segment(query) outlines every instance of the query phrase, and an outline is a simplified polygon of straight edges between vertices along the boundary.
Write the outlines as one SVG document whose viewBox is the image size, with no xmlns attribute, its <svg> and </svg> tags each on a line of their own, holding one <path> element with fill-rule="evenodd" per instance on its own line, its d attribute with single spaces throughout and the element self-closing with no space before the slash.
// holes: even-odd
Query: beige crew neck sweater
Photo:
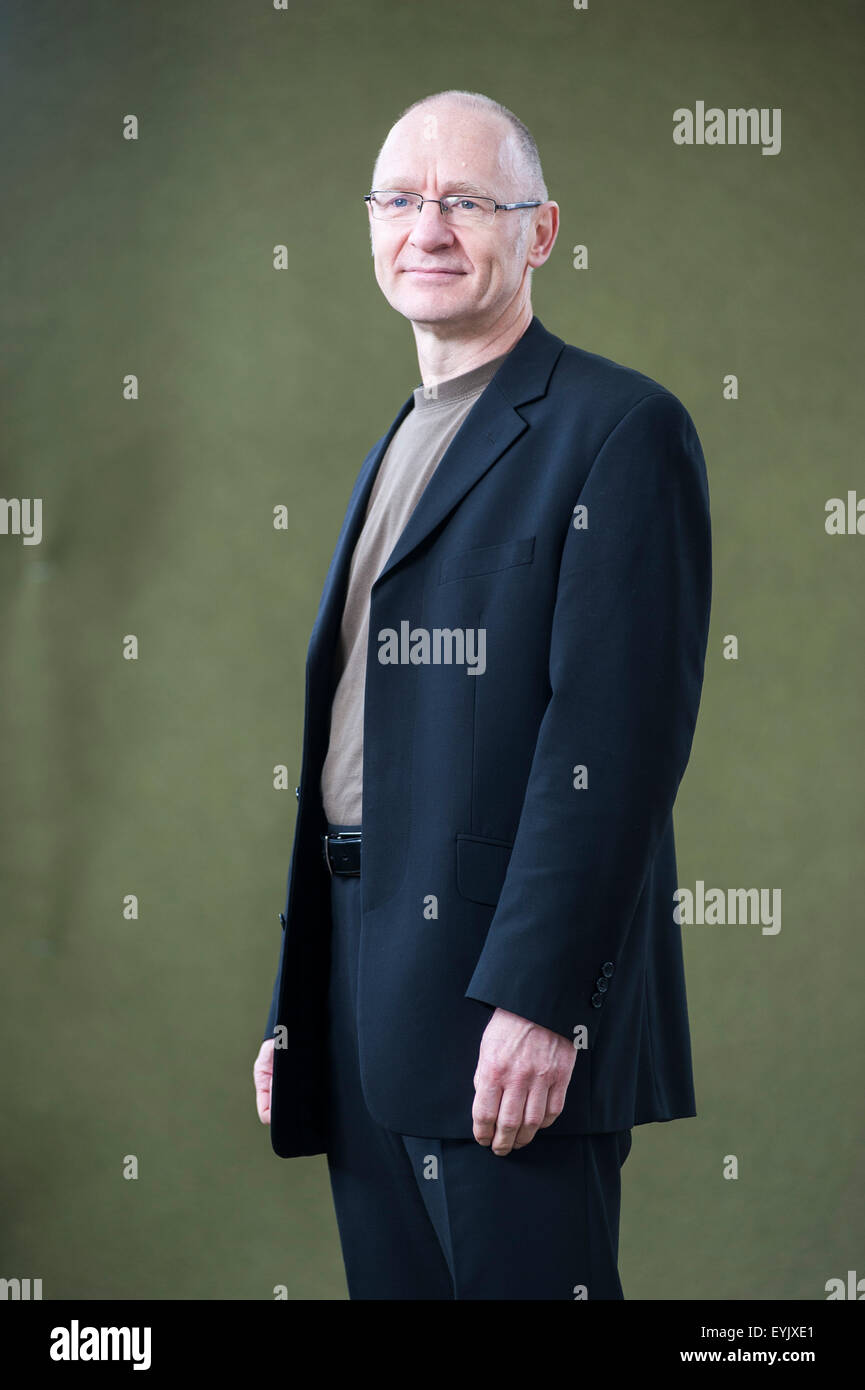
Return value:
<svg viewBox="0 0 865 1390">
<path fill-rule="evenodd" d="M 395 433 L 379 466 L 350 566 L 347 591 L 335 657 L 335 689 L 332 703 L 329 745 L 322 771 L 321 792 L 325 816 L 331 824 L 358 826 L 362 820 L 363 719 L 371 587 L 389 558 L 432 475 L 468 413 L 508 354 L 504 354 L 466 373 L 437 384 L 426 392 L 423 386 L 415 388 L 413 407 Z"/>
</svg>

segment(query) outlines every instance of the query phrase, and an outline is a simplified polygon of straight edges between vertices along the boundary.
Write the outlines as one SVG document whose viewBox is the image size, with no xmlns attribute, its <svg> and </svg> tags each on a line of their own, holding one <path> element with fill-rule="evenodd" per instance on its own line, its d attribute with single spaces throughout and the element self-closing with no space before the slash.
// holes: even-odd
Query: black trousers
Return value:
<svg viewBox="0 0 865 1390">
<path fill-rule="evenodd" d="M 631 1131 L 570 1136 L 555 1135 L 555 1125 L 541 1132 L 526 1146 L 501 1157 L 472 1139 L 401 1136 L 379 1125 L 367 1111 L 359 1075 L 356 1004 L 358 947 L 361 927 L 360 877 L 333 876 L 331 888 L 333 928 L 329 1004 L 330 1135 L 327 1159 L 350 1299 L 479 1299 L 623 1299 L 617 1266 L 621 1168 L 631 1147 Z M 330 825 L 331 832 L 359 827 Z"/>
</svg>

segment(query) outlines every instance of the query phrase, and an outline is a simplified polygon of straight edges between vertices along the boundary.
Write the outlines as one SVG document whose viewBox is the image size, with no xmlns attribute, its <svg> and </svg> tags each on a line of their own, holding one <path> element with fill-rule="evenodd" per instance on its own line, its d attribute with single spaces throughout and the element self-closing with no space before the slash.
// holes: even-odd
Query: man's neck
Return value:
<svg viewBox="0 0 865 1390">
<path fill-rule="evenodd" d="M 444 336 L 438 331 L 445 325 L 437 325 L 429 331 L 424 325 L 413 323 L 421 379 L 424 386 L 431 386 L 471 371 L 488 361 L 508 353 L 527 329 L 533 317 L 532 305 L 526 301 L 512 317 L 505 315 L 487 330 L 470 337 Z"/>
</svg>

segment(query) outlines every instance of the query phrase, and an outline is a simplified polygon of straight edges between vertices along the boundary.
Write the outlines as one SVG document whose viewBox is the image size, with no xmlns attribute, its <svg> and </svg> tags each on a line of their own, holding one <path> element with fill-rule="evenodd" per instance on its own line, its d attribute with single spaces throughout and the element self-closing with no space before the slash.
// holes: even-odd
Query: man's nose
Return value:
<svg viewBox="0 0 865 1390">
<path fill-rule="evenodd" d="M 443 244 L 450 244 L 453 239 L 453 233 L 438 202 L 428 200 L 423 203 L 420 212 L 416 214 L 410 237 L 412 244 L 422 247 L 430 247 Z"/>
</svg>

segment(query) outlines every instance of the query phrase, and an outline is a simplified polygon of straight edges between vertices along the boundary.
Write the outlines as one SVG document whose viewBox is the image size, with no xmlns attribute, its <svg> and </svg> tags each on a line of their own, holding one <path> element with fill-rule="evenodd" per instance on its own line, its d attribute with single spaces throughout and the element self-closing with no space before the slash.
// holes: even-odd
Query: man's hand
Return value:
<svg viewBox="0 0 865 1390">
<path fill-rule="evenodd" d="M 259 1118 L 263 1124 L 270 1124 L 271 1095 L 274 1043 L 274 1039 L 264 1039 L 253 1067 L 253 1075 L 256 1094 L 256 1101 Z"/>
<path fill-rule="evenodd" d="M 491 1145 L 494 1153 L 504 1155 L 531 1142 L 538 1129 L 550 1126 L 561 1112 L 576 1059 L 574 1044 L 562 1035 L 497 1007 L 483 1034 L 474 1084 L 476 1094 L 472 1109 L 474 1138 L 483 1146 Z"/>
</svg>

